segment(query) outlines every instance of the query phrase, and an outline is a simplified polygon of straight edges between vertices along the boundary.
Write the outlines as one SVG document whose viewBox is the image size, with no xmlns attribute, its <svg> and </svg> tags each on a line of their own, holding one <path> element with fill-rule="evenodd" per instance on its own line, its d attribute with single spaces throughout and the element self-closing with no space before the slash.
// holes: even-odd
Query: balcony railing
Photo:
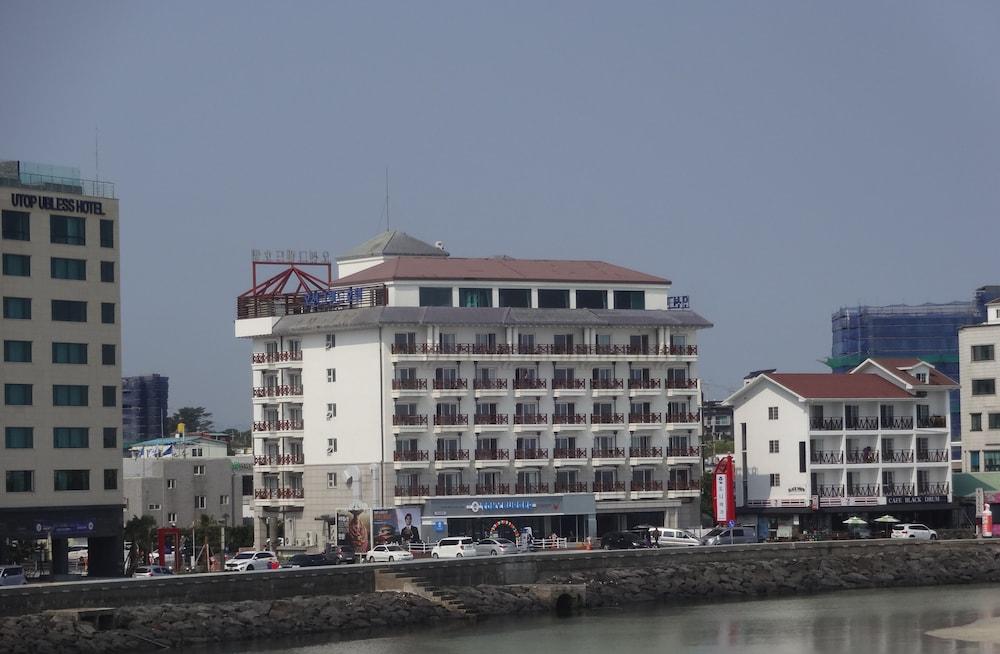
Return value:
<svg viewBox="0 0 1000 654">
<path fill-rule="evenodd" d="M 291 396 L 296 396 L 304 394 L 302 385 L 278 385 L 276 386 L 253 387 L 252 392 L 254 398 Z"/>
<path fill-rule="evenodd" d="M 467 449 L 457 449 L 453 450 L 437 450 L 434 454 L 435 461 L 466 461 L 470 460 L 470 451 Z"/>
<path fill-rule="evenodd" d="M 563 344 L 525 344 L 513 345 L 503 344 L 483 345 L 467 343 L 439 344 L 427 343 L 404 343 L 390 345 L 391 354 L 452 355 L 507 355 L 511 354 L 526 355 L 631 355 L 656 356 L 694 356 L 698 354 L 698 345 L 677 346 L 650 346 L 615 344 L 611 345 Z"/>
<path fill-rule="evenodd" d="M 253 424 L 253 431 L 258 432 L 285 431 L 302 430 L 304 425 L 303 420 L 278 420 L 276 421 L 255 421 Z"/>
<path fill-rule="evenodd" d="M 583 425 L 587 424 L 587 418 L 586 414 L 557 414 L 552 414 L 552 424 L 578 424 Z"/>
<path fill-rule="evenodd" d="M 889 418 L 881 418 L 880 420 L 881 428 L 888 430 L 909 430 L 913 428 L 913 418 L 910 416 L 896 416 Z"/>
<path fill-rule="evenodd" d="M 550 486 L 548 482 L 540 482 L 538 483 L 515 484 L 515 494 L 538 494 L 549 493 Z"/>
<path fill-rule="evenodd" d="M 844 458 L 843 452 L 838 450 L 833 450 L 831 451 L 813 451 L 810 455 L 810 460 L 812 464 L 843 464 Z"/>
<path fill-rule="evenodd" d="M 658 412 L 654 413 L 629 413 L 628 419 L 629 423 L 638 424 L 653 424 L 662 422 L 662 414 Z"/>
<path fill-rule="evenodd" d="M 396 462 L 424 462 L 429 461 L 429 450 L 395 450 L 393 453 L 393 460 Z"/>
<path fill-rule="evenodd" d="M 592 492 L 597 493 L 620 492 L 625 492 L 625 481 L 603 482 L 598 482 L 596 481 L 592 483 Z"/>
<path fill-rule="evenodd" d="M 605 390 L 624 389 L 624 380 L 620 378 L 615 378 L 613 379 L 590 379 L 590 385 L 592 390 Z"/>
<path fill-rule="evenodd" d="M 473 379 L 473 386 L 474 390 L 506 390 L 508 387 L 508 379 Z"/>
<path fill-rule="evenodd" d="M 491 344 L 493 345 L 471 344 L 469 353 L 474 354 L 494 355 L 511 354 L 514 349 L 512 345 L 504 344 Z"/>
<path fill-rule="evenodd" d="M 584 448 L 555 448 L 553 451 L 553 458 L 558 459 L 587 459 L 587 450 Z"/>
<path fill-rule="evenodd" d="M 304 456 L 301 454 L 286 454 L 282 455 L 254 455 L 254 465 L 265 466 L 296 465 L 300 465 L 304 464 Z"/>
<path fill-rule="evenodd" d="M 881 454 L 882 462 L 885 463 L 912 463 L 914 460 L 914 452 L 911 450 L 883 450 Z"/>
<path fill-rule="evenodd" d="M 629 447 L 629 456 L 635 458 L 663 458 L 663 447 Z"/>
<path fill-rule="evenodd" d="M 500 483 L 498 484 L 476 484 L 475 489 L 477 495 L 509 495 L 511 491 L 510 483 Z"/>
<path fill-rule="evenodd" d="M 928 417 L 918 417 L 917 422 L 917 428 L 946 428 L 947 424 L 946 418 L 942 416 L 930 416 Z"/>
<path fill-rule="evenodd" d="M 663 481 L 661 480 L 637 481 L 634 480 L 630 482 L 630 490 L 634 492 L 639 492 L 646 491 L 650 492 L 655 491 L 662 491 L 664 486 Z"/>
<path fill-rule="evenodd" d="M 624 423 L 624 415 L 620 413 L 603 413 L 599 414 L 591 414 L 590 420 L 592 424 L 619 424 Z"/>
<path fill-rule="evenodd" d="M 285 362 L 302 360 L 302 350 L 292 350 L 294 351 L 271 352 L 253 353 L 251 357 L 252 363 L 256 364 Z"/>
<path fill-rule="evenodd" d="M 428 423 L 428 418 L 426 415 L 414 414 L 406 414 L 402 415 L 393 415 L 393 426 L 426 426 Z"/>
<path fill-rule="evenodd" d="M 699 413 L 690 413 L 667 414 L 664 420 L 668 423 L 695 423 L 700 422 Z"/>
<path fill-rule="evenodd" d="M 688 446 L 689 447 L 668 447 L 666 451 L 666 456 L 671 457 L 694 457 L 700 455 L 700 448 Z"/>
<path fill-rule="evenodd" d="M 548 415 L 539 413 L 537 414 L 514 414 L 514 425 L 531 425 L 548 424 Z"/>
<path fill-rule="evenodd" d="M 427 379 L 392 379 L 392 390 L 425 390 L 428 388 Z"/>
<path fill-rule="evenodd" d="M 810 420 L 810 429 L 815 430 L 843 430 L 844 422 L 843 418 L 833 418 L 811 417 Z"/>
<path fill-rule="evenodd" d="M 821 485 L 816 488 L 818 497 L 826 498 L 845 497 L 845 490 L 844 485 Z"/>
<path fill-rule="evenodd" d="M 917 462 L 946 462 L 950 461 L 950 451 L 941 449 L 931 450 L 927 450 L 917 449 Z"/>
<path fill-rule="evenodd" d="M 399 497 L 425 497 L 430 495 L 430 489 L 429 485 L 424 485 L 402 486 L 398 485 L 394 487 L 394 496 Z"/>
<path fill-rule="evenodd" d="M 848 486 L 847 493 L 849 497 L 876 497 L 880 495 L 880 488 L 879 484 L 858 484 Z"/>
<path fill-rule="evenodd" d="M 303 488 L 285 487 L 279 488 L 260 488 L 254 489 L 254 495 L 255 499 L 269 500 L 278 499 L 300 499 L 304 498 L 304 492 Z"/>
<path fill-rule="evenodd" d="M 845 423 L 848 430 L 877 430 L 879 425 L 879 420 L 877 416 L 868 416 L 866 417 L 852 417 L 846 419 Z"/>
<path fill-rule="evenodd" d="M 661 380 L 658 378 L 653 378 L 651 379 L 628 379 L 628 389 L 661 389 Z"/>
<path fill-rule="evenodd" d="M 442 379 L 437 379 L 433 380 L 433 390 L 462 390 L 468 388 L 468 380 L 463 378 L 457 378 L 455 379 L 450 379 L 446 380 Z"/>
<path fill-rule="evenodd" d="M 468 425 L 468 414 L 455 414 L 451 415 L 434 415 L 434 425 L 441 426 Z"/>
<path fill-rule="evenodd" d="M 694 479 L 690 479 L 686 480 L 667 480 L 667 490 L 672 491 L 701 490 L 701 484 L 700 480 Z"/>
<path fill-rule="evenodd" d="M 467 484 L 443 485 L 439 484 L 435 486 L 434 494 L 440 496 L 445 496 L 470 495 L 470 486 Z"/>
<path fill-rule="evenodd" d="M 555 482 L 554 487 L 556 493 L 583 493 L 588 492 L 588 484 L 585 482 Z"/>
<path fill-rule="evenodd" d="M 509 460 L 510 453 L 508 449 L 475 449 L 475 456 L 476 460 L 484 460 L 494 461 Z"/>
<path fill-rule="evenodd" d="M 547 379 L 531 378 L 525 379 L 514 379 L 514 389 L 547 389 Z"/>
<path fill-rule="evenodd" d="M 878 451 L 868 449 L 866 450 L 855 450 L 847 452 L 847 464 L 867 464 L 878 463 L 880 458 Z"/>
<path fill-rule="evenodd" d="M 695 389 L 698 385 L 698 379 L 689 378 L 688 379 L 676 380 L 666 379 L 664 382 L 664 388 L 669 389 Z"/>
<path fill-rule="evenodd" d="M 484 424 L 493 425 L 504 425 L 509 424 L 509 416 L 506 414 L 489 413 L 487 414 L 474 414 L 474 424 L 480 425 Z"/>
<path fill-rule="evenodd" d="M 555 390 L 580 389 L 586 389 L 586 379 L 553 379 L 552 382 L 551 388 Z"/>
<path fill-rule="evenodd" d="M 914 495 L 914 485 L 910 483 L 895 483 L 891 484 L 882 484 L 882 491 L 884 496 L 910 496 Z"/>
<path fill-rule="evenodd" d="M 947 482 L 932 482 L 924 484 L 919 484 L 917 490 L 919 495 L 947 495 L 949 492 L 950 484 Z"/>
<path fill-rule="evenodd" d="M 547 460 L 549 457 L 549 452 L 548 448 L 530 448 L 526 449 L 516 449 L 514 456 L 515 460 Z"/>
<path fill-rule="evenodd" d="M 592 458 L 625 458 L 625 452 L 624 448 L 591 448 L 591 454 Z"/>
</svg>

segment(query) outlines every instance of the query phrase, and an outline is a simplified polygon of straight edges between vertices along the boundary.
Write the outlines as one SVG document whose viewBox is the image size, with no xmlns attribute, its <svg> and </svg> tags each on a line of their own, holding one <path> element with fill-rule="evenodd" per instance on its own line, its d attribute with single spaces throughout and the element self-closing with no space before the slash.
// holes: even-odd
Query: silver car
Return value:
<svg viewBox="0 0 1000 654">
<path fill-rule="evenodd" d="M 18 565 L 0 565 L 0 586 L 14 586 L 23 585 L 27 583 L 23 568 Z"/>
<path fill-rule="evenodd" d="M 651 542 L 655 545 L 660 547 L 679 546 L 697 546 L 702 543 L 698 538 L 686 531 L 680 529 L 666 528 L 650 528 Z"/>
<path fill-rule="evenodd" d="M 478 555 L 493 555 L 491 556 L 516 554 L 518 550 L 517 544 L 507 539 L 499 538 L 487 538 L 477 542 L 475 546 Z"/>
</svg>

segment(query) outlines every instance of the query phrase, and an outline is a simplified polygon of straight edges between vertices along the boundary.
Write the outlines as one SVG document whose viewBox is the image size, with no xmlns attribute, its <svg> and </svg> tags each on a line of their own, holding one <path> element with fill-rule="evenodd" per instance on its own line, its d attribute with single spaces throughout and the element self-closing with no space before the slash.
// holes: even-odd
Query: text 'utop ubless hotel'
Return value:
<svg viewBox="0 0 1000 654">
<path fill-rule="evenodd" d="M 684 527 L 698 525 L 701 469 L 697 332 L 712 325 L 691 310 L 668 310 L 669 280 L 599 261 L 460 258 L 397 231 L 383 233 L 336 260 L 339 278 L 331 283 L 293 264 L 239 298 L 236 336 L 253 340 L 252 389 L 257 542 L 262 544 L 280 519 L 287 544 L 318 547 L 331 538 L 330 516 L 359 500 L 371 506 L 410 508 L 431 540 L 450 534 L 483 535 L 501 523 L 579 538 L 643 523 Z"/>
</svg>

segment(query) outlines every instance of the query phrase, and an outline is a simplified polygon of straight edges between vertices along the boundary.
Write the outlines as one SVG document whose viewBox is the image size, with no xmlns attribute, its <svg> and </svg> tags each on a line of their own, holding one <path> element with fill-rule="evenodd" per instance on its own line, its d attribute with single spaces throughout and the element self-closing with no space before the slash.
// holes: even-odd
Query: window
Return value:
<svg viewBox="0 0 1000 654">
<path fill-rule="evenodd" d="M 32 345 L 31 341 L 10 340 L 3 340 L 3 354 L 5 362 L 19 362 L 30 363 L 32 359 Z"/>
<path fill-rule="evenodd" d="M 169 490 L 175 490 L 176 488 L 176 479 L 171 478 L 166 480 L 166 488 Z"/>
<path fill-rule="evenodd" d="M 230 495 L 226 494 L 220 496 L 219 504 L 222 506 L 228 506 L 230 503 Z"/>
<path fill-rule="evenodd" d="M 101 303 L 101 322 L 105 324 L 115 324 L 115 303 Z"/>
<path fill-rule="evenodd" d="M 117 386 L 103 386 L 102 389 L 103 406 L 108 407 L 113 407 L 117 406 Z"/>
<path fill-rule="evenodd" d="M 52 321 L 60 321 L 87 322 L 87 302 L 83 301 L 57 300 L 52 300 L 51 305 Z"/>
<path fill-rule="evenodd" d="M 970 416 L 970 431 L 982 431 L 982 413 L 971 413 Z"/>
<path fill-rule="evenodd" d="M 326 349 L 333 349 L 336 345 L 336 335 L 331 333 L 332 334 L 326 334 Z"/>
<path fill-rule="evenodd" d="M 29 212 L 7 211 L 2 211 L 2 238 L 5 240 L 19 240 L 26 241 L 30 240 L 30 231 Z"/>
<path fill-rule="evenodd" d="M 768 407 L 768 420 L 778 420 L 778 407 Z"/>
<path fill-rule="evenodd" d="M 105 427 L 103 430 L 103 448 L 113 448 L 117 447 L 117 427 Z"/>
<path fill-rule="evenodd" d="M 194 496 L 194 509 L 206 509 L 206 496 Z"/>
<path fill-rule="evenodd" d="M 15 383 L 4 385 L 5 404 L 9 406 L 27 406 L 32 405 L 32 384 L 21 384 Z"/>
<path fill-rule="evenodd" d="M 81 280 L 86 280 L 86 261 L 82 259 L 75 259 L 52 257 L 50 261 L 51 278 L 56 279 Z"/>
<path fill-rule="evenodd" d="M 332 368 L 326 370 L 327 381 L 331 383 L 336 381 L 336 370 Z"/>
<path fill-rule="evenodd" d="M 538 308 L 569 308 L 570 304 L 569 299 L 569 290 L 553 289 L 538 289 Z"/>
<path fill-rule="evenodd" d="M 202 457 L 203 455 L 203 448 L 199 447 L 195 448 L 190 448 L 190 453 L 192 457 Z"/>
<path fill-rule="evenodd" d="M 1000 413 L 988 413 L 988 428 L 992 430 L 1000 429 Z"/>
<path fill-rule="evenodd" d="M 101 282 L 108 282 L 113 283 L 115 280 L 115 266 L 114 262 L 104 261 L 100 261 L 100 272 Z"/>
<path fill-rule="evenodd" d="M 57 449 L 85 448 L 89 448 L 89 428 L 83 427 L 57 427 L 53 429 L 53 447 Z"/>
<path fill-rule="evenodd" d="M 327 489 L 337 488 L 337 472 L 328 472 L 327 475 Z"/>
<path fill-rule="evenodd" d="M 8 449 L 33 449 L 33 427 L 5 427 L 5 447 Z"/>
<path fill-rule="evenodd" d="M 85 218 L 81 217 L 50 215 L 50 242 L 55 244 L 86 245 L 85 230 Z"/>
<path fill-rule="evenodd" d="M 501 289 L 499 291 L 499 307 L 531 308 L 531 289 Z"/>
<path fill-rule="evenodd" d="M 645 310 L 645 291 L 620 291 L 616 290 L 614 293 L 614 301 L 615 309 L 628 309 Z"/>
<path fill-rule="evenodd" d="M 3 317 L 6 319 L 31 319 L 31 298 L 3 297 Z"/>
<path fill-rule="evenodd" d="M 769 440 L 769 453 L 773 454 L 775 453 L 779 453 L 779 440 Z"/>
<path fill-rule="evenodd" d="M 327 441 L 328 441 L 327 452 L 329 454 L 336 453 L 338 448 L 337 438 L 328 438 Z"/>
<path fill-rule="evenodd" d="M 607 291 L 603 290 L 576 290 L 576 308 L 607 309 Z"/>
<path fill-rule="evenodd" d="M 173 512 L 171 512 L 167 514 L 167 522 L 172 524 L 177 522 L 177 514 Z"/>
<path fill-rule="evenodd" d="M 104 219 L 100 219 L 100 243 L 101 247 L 105 247 L 114 248 L 114 224 L 112 220 Z"/>
<path fill-rule="evenodd" d="M 972 395 L 995 395 L 995 379 L 972 379 Z"/>
<path fill-rule="evenodd" d="M 770 479 L 770 487 L 775 488 L 781 486 L 780 478 L 780 474 L 773 473 L 769 475 Z"/>
<path fill-rule="evenodd" d="M 205 474 L 205 465 L 195 465 L 193 468 L 193 474 L 196 476 L 201 476 Z"/>
<path fill-rule="evenodd" d="M 452 297 L 452 290 L 450 287 L 446 288 L 438 287 L 420 287 L 419 292 L 419 305 L 423 307 L 430 306 L 453 306 Z"/>
<path fill-rule="evenodd" d="M 87 343 L 68 343 L 52 342 L 52 363 L 61 364 L 88 364 Z"/>
<path fill-rule="evenodd" d="M 154 504 L 152 503 L 147 505 L 147 510 L 150 511 L 160 511 L 161 509 L 161 505 L 159 504 Z"/>
<path fill-rule="evenodd" d="M 89 396 L 88 386 L 84 385 L 53 385 L 53 406 L 89 406 Z"/>
<path fill-rule="evenodd" d="M 2 259 L 2 271 L 4 275 L 30 277 L 30 255 L 23 255 L 4 253 Z"/>
<path fill-rule="evenodd" d="M 459 288 L 459 307 L 492 307 L 492 290 L 487 288 Z"/>
<path fill-rule="evenodd" d="M 970 472 L 980 472 L 980 451 L 971 451 L 970 454 Z"/>
<path fill-rule="evenodd" d="M 990 361 L 994 360 L 995 354 L 994 349 L 994 345 L 990 344 L 986 345 L 973 345 L 971 348 L 971 355 L 972 361 Z"/>
<path fill-rule="evenodd" d="M 116 344 L 102 344 L 102 365 L 116 365 Z"/>
<path fill-rule="evenodd" d="M 103 473 L 104 481 L 104 490 L 117 490 L 118 486 L 118 473 L 117 469 L 104 469 Z"/>
<path fill-rule="evenodd" d="M 10 493 L 23 492 L 34 492 L 33 481 L 33 471 L 29 470 L 12 470 L 6 472 L 6 492 Z"/>
<path fill-rule="evenodd" d="M 84 491 L 89 490 L 89 470 L 84 469 L 82 470 L 54 470 L 54 491 Z"/>
</svg>

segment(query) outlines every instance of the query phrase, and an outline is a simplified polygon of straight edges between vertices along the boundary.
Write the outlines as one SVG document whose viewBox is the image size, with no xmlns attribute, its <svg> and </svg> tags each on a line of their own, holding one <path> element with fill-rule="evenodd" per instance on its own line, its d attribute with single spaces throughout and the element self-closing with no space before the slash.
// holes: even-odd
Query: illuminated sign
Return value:
<svg viewBox="0 0 1000 654">
<path fill-rule="evenodd" d="M 102 202 L 97 201 L 67 198 L 20 193 L 11 193 L 11 202 L 14 207 L 55 211 L 62 211 L 98 215 L 105 215 Z"/>
<path fill-rule="evenodd" d="M 465 507 L 475 513 L 483 510 L 487 511 L 498 510 L 533 510 L 538 506 L 534 501 L 528 500 L 523 500 L 513 499 L 511 500 L 492 500 L 474 501 Z"/>
<path fill-rule="evenodd" d="M 362 302 L 363 296 L 363 289 L 359 288 L 348 288 L 346 289 L 336 289 L 309 291 L 304 296 L 304 302 L 306 307 L 314 308 L 347 305 L 351 305 Z"/>
</svg>

